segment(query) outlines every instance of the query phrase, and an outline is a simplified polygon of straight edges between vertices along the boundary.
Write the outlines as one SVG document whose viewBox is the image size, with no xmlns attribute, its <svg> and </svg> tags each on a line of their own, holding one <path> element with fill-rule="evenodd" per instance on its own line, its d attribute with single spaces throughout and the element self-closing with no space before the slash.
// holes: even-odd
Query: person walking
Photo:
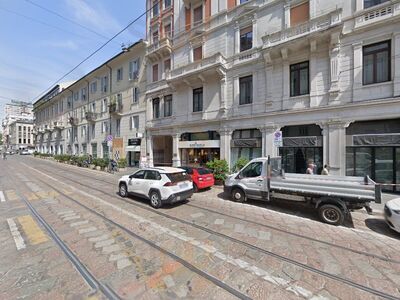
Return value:
<svg viewBox="0 0 400 300">
<path fill-rule="evenodd" d="M 2 153 L 3 159 L 3 160 L 7 160 L 7 155 L 5 151 Z"/>
<path fill-rule="evenodd" d="M 321 175 L 329 175 L 329 166 L 325 164 L 321 172 Z"/>
</svg>

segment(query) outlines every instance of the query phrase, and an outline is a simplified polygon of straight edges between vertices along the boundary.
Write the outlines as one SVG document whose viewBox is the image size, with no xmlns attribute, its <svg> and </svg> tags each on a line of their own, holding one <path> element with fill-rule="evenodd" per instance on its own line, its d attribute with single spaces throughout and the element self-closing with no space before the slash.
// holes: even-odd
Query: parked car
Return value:
<svg viewBox="0 0 400 300">
<path fill-rule="evenodd" d="M 131 194 L 144 198 L 149 199 L 152 207 L 158 208 L 167 203 L 174 203 L 185 200 L 191 197 L 193 193 L 193 185 L 190 176 L 182 169 L 167 167 L 157 167 L 155 168 L 147 168 L 141 169 L 131 175 L 127 175 L 120 178 L 118 183 L 119 187 L 119 193 L 121 197 L 126 197 Z"/>
<path fill-rule="evenodd" d="M 202 189 L 208 188 L 214 185 L 215 181 L 214 176 L 211 170 L 205 168 L 199 167 L 190 167 L 184 166 L 180 168 L 186 171 L 191 177 L 193 181 L 193 188 L 194 192 L 197 192 Z"/>
<path fill-rule="evenodd" d="M 386 222 L 390 228 L 400 233 L 400 198 L 396 198 L 389 201 L 385 204 L 384 210 L 385 218 Z"/>
<path fill-rule="evenodd" d="M 21 150 L 20 150 L 19 154 L 22 155 L 30 155 L 31 154 L 28 149 L 23 149 Z"/>
</svg>

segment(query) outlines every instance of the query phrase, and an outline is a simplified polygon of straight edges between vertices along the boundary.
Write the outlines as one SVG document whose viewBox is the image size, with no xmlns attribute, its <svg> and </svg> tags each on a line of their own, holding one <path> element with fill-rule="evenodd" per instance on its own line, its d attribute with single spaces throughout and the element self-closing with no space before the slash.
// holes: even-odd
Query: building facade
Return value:
<svg viewBox="0 0 400 300">
<path fill-rule="evenodd" d="M 147 87 L 146 92 L 148 140 L 148 151 L 154 164 L 201 164 L 215 157 L 226 159 L 232 167 L 239 157 L 253 158 L 262 155 L 281 155 L 286 171 L 304 173 L 308 163 L 314 162 L 318 173 L 324 164 L 330 165 L 332 175 L 368 175 L 380 182 L 400 184 L 400 2 L 393 0 L 335 0 L 329 1 L 305 0 L 185 0 L 157 1 L 147 0 Z M 275 131 L 283 131 L 283 147 L 275 147 L 274 140 Z"/>
<path fill-rule="evenodd" d="M 94 157 L 108 158 L 112 157 L 115 159 L 126 158 L 129 166 L 138 166 L 141 158 L 146 156 L 145 131 L 145 107 L 144 94 L 146 83 L 145 78 L 144 58 L 146 43 L 140 40 L 83 77 L 72 84 L 62 88 L 57 86 L 34 104 L 34 111 L 36 119 L 36 150 L 43 153 L 81 155 L 90 154 Z"/>
</svg>

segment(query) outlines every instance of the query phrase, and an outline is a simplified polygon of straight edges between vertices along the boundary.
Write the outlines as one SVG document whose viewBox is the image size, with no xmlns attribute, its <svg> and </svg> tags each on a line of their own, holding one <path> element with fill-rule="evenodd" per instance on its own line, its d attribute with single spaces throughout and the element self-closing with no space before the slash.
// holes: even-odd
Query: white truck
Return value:
<svg viewBox="0 0 400 300">
<path fill-rule="evenodd" d="M 318 210 L 319 217 L 323 222 L 334 225 L 340 225 L 344 223 L 345 218 L 352 210 L 364 208 L 371 213 L 370 202 L 381 203 L 381 199 L 382 195 L 381 186 L 373 181 L 368 177 L 333 176 L 327 175 L 285 174 L 281 167 L 281 161 L 280 157 L 273 158 L 267 157 L 252 160 L 238 172 L 229 176 L 224 183 L 224 191 L 229 194 L 234 201 L 243 202 L 248 199 L 252 199 L 268 201 L 278 201 L 280 200 L 302 202 L 309 204 Z"/>
</svg>

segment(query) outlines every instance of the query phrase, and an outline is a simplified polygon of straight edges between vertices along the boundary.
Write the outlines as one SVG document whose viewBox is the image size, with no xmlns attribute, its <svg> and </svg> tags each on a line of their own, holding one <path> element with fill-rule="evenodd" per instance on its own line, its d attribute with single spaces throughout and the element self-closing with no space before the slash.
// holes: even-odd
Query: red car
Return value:
<svg viewBox="0 0 400 300">
<path fill-rule="evenodd" d="M 185 167 L 180 167 L 180 168 L 185 170 L 192 178 L 193 182 L 193 186 L 194 192 L 198 192 L 199 190 L 207 188 L 213 186 L 215 182 L 214 176 L 211 170 L 205 169 L 207 168 L 197 167 L 187 167 L 183 166 Z"/>
</svg>

